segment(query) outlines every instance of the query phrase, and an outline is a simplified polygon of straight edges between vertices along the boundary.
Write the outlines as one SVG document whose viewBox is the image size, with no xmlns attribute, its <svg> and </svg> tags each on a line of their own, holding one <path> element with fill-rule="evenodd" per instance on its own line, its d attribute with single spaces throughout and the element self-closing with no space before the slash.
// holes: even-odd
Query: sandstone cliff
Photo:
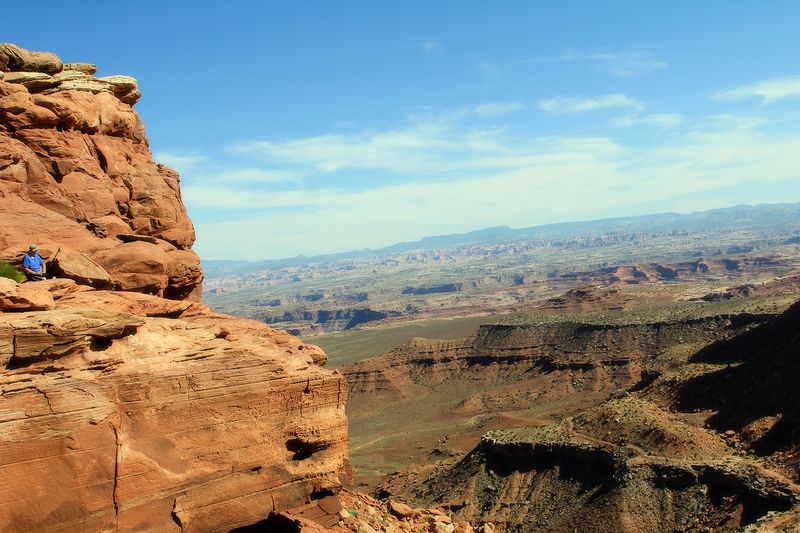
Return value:
<svg viewBox="0 0 800 533">
<path fill-rule="evenodd" d="M 218 314 L 196 301 L 202 277 L 197 256 L 190 250 L 195 235 L 181 200 L 177 173 L 152 162 L 141 122 L 131 107 L 139 96 L 134 79 L 124 77 L 94 78 L 91 64 L 64 65 L 57 57 L 0 44 L 0 251 L 12 262 L 33 240 L 58 257 L 58 271 L 69 278 L 22 284 L 0 277 L 0 516 L 1 531 L 225 531 L 263 521 L 271 511 L 282 511 L 337 492 L 348 472 L 347 455 L 346 383 L 339 374 L 319 367 L 327 358 L 320 349 L 259 323 Z"/>
<path fill-rule="evenodd" d="M 57 253 L 61 274 L 93 286 L 145 292 L 171 298 L 199 299 L 202 276 L 198 257 L 190 250 L 196 236 L 180 196 L 178 173 L 152 160 L 142 122 L 132 107 L 140 96 L 136 80 L 126 76 L 94 77 L 94 64 L 64 64 L 53 54 L 35 53 L 4 43 L 0 47 L 0 220 L 0 259 L 17 259 L 32 241 L 42 245 L 45 259 Z"/>
</svg>

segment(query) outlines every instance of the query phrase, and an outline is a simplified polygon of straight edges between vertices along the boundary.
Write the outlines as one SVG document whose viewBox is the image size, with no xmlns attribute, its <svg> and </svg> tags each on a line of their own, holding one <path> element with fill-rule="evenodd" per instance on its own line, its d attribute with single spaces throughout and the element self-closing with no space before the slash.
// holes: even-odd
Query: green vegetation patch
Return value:
<svg viewBox="0 0 800 533">
<path fill-rule="evenodd" d="M 0 277 L 11 279 L 20 283 L 25 280 L 25 276 L 18 270 L 12 265 L 6 262 L 0 262 Z"/>
</svg>

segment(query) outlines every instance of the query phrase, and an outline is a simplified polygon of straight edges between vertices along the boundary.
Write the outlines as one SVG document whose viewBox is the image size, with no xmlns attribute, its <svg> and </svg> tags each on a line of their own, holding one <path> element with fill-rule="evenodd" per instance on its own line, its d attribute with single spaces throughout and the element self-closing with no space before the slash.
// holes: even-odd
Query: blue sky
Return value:
<svg viewBox="0 0 800 533">
<path fill-rule="evenodd" d="M 78 7 L 55 1 L 15 6 L 14 16 L 0 19 L 0 39 L 32 49 L 54 51 L 65 60 L 98 63 L 100 75 L 127 74 L 138 78 L 144 96 L 136 107 L 144 120 L 155 158 L 181 171 L 183 195 L 198 232 L 195 249 L 206 259 L 287 257 L 380 246 L 427 236 L 501 225 L 521 227 L 545 223 L 669 211 L 689 212 L 746 203 L 800 201 L 800 31 L 800 1 L 554 2 L 392 1 L 244 2 L 81 2 Z"/>
</svg>

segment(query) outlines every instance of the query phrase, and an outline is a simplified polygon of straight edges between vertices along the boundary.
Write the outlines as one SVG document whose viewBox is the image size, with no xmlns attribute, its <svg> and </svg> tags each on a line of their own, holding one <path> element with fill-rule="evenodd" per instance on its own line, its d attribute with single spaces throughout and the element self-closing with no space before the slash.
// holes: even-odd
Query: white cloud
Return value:
<svg viewBox="0 0 800 533">
<path fill-rule="evenodd" d="M 664 128 L 672 128 L 677 126 L 683 122 L 684 118 L 681 114 L 629 114 L 617 118 L 612 121 L 613 125 L 629 127 L 644 125 L 652 125 Z"/>
<path fill-rule="evenodd" d="M 645 50 L 629 50 L 625 51 L 611 50 L 604 50 L 591 53 L 575 53 L 567 52 L 560 57 L 565 61 L 587 61 L 598 62 L 603 70 L 621 77 L 629 77 L 647 74 L 668 67 L 668 63 L 656 59 L 652 52 Z"/>
<path fill-rule="evenodd" d="M 205 156 L 194 153 L 159 152 L 158 152 L 153 153 L 154 160 L 164 164 L 177 170 L 182 173 L 194 168 L 198 165 L 207 161 Z"/>
<path fill-rule="evenodd" d="M 426 173 L 461 167 L 467 159 L 493 152 L 502 152 L 504 147 L 491 141 L 500 134 L 501 130 L 493 129 L 458 128 L 447 119 L 422 120 L 407 128 L 383 131 L 371 131 L 349 134 L 331 134 L 284 141 L 247 141 L 236 143 L 227 148 L 232 155 L 246 155 L 264 159 L 274 164 L 312 167 L 315 172 L 332 173 L 348 169 L 379 170 L 397 173 Z"/>
<path fill-rule="evenodd" d="M 496 77 L 502 72 L 503 68 L 500 64 L 495 63 L 486 61 L 482 61 L 477 64 L 478 70 L 483 74 L 489 77 Z"/>
<path fill-rule="evenodd" d="M 255 156 L 266 161 L 262 166 L 235 171 L 229 176 L 208 174 L 209 179 L 185 179 L 182 195 L 191 210 L 214 210 L 216 220 L 196 218 L 198 253 L 207 258 L 239 257 L 249 259 L 321 253 L 380 246 L 433 234 L 460 232 L 501 224 L 521 227 L 544 223 L 671 210 L 697 210 L 755 201 L 800 199 L 800 174 L 800 131 L 791 134 L 763 116 L 720 115 L 691 120 L 681 115 L 634 113 L 615 120 L 626 120 L 625 141 L 608 136 L 544 136 L 516 135 L 505 128 L 474 128 L 467 121 L 476 117 L 476 105 L 461 110 L 419 120 L 402 128 L 324 135 L 278 141 L 250 141 L 230 147 L 233 156 Z M 652 132 L 659 144 L 650 146 L 645 138 Z M 669 128 L 669 135 L 661 135 L 655 128 Z M 262 185 L 273 180 L 282 184 L 274 187 Z"/>
<path fill-rule="evenodd" d="M 521 64 L 551 62 L 593 62 L 603 71 L 621 77 L 630 77 L 648 74 L 668 67 L 667 63 L 656 58 L 651 51 L 640 49 L 626 50 L 602 49 L 596 51 L 579 53 L 568 51 L 556 56 L 540 57 L 521 61 L 516 63 Z"/>
<path fill-rule="evenodd" d="M 440 42 L 430 40 L 424 40 L 417 43 L 417 47 L 425 54 L 437 54 L 442 52 L 443 48 Z"/>
<path fill-rule="evenodd" d="M 193 180 L 197 182 L 214 182 L 222 184 L 271 184 L 297 180 L 297 178 L 293 173 L 283 170 L 265 170 L 260 168 L 248 167 L 247 168 L 229 169 L 214 172 L 204 173 Z"/>
<path fill-rule="evenodd" d="M 497 102 L 477 105 L 474 109 L 476 115 L 482 117 L 500 115 L 525 109 L 525 105 L 520 102 L 512 101 L 514 102 Z"/>
<path fill-rule="evenodd" d="M 609 94 L 595 97 L 557 97 L 550 99 L 543 99 L 538 102 L 539 107 L 545 112 L 557 114 L 564 113 L 573 113 L 591 111 L 600 109 L 621 108 L 630 108 L 639 111 L 644 110 L 644 104 L 623 94 Z"/>
<path fill-rule="evenodd" d="M 731 101 L 749 98 L 761 98 L 763 104 L 769 104 L 787 98 L 800 96 L 800 76 L 776 78 L 717 92 L 712 95 L 712 100 L 723 101 Z"/>
</svg>

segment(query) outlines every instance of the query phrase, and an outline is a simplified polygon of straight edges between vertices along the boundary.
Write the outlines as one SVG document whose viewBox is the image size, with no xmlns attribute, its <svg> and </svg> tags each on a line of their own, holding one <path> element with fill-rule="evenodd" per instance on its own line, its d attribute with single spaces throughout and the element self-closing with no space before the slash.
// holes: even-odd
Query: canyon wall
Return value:
<svg viewBox="0 0 800 533">
<path fill-rule="evenodd" d="M 505 380 L 517 381 L 533 374 L 563 373 L 563 380 L 573 383 L 568 389 L 560 390 L 560 394 L 591 391 L 608 393 L 621 387 L 631 386 L 654 371 L 656 358 L 681 345 L 701 346 L 770 319 L 772 315 L 729 315 L 657 317 L 618 321 L 620 315 L 575 317 L 535 314 L 529 323 L 499 322 L 480 326 L 475 335 L 461 340 L 434 340 L 417 338 L 379 357 L 346 365 L 342 369 L 350 385 L 352 395 L 375 394 L 394 399 L 409 398 L 418 392 L 418 385 L 431 388 L 451 378 L 496 383 Z M 525 394 L 540 394 L 542 390 L 531 390 Z"/>
<path fill-rule="evenodd" d="M 0 253 L 5 260 L 17 261 L 30 242 L 38 242 L 49 256 L 58 253 L 53 265 L 61 279 L 22 284 L 0 277 L 0 531 L 225 531 L 263 521 L 271 511 L 279 512 L 336 493 L 348 475 L 347 384 L 339 373 L 321 368 L 327 358 L 320 349 L 258 322 L 217 314 L 197 301 L 203 273 L 191 247 L 195 234 L 180 197 L 178 174 L 152 161 L 141 121 L 131 107 L 140 96 L 132 77 L 95 78 L 92 64 L 64 64 L 55 56 L 0 44 Z"/>
</svg>

